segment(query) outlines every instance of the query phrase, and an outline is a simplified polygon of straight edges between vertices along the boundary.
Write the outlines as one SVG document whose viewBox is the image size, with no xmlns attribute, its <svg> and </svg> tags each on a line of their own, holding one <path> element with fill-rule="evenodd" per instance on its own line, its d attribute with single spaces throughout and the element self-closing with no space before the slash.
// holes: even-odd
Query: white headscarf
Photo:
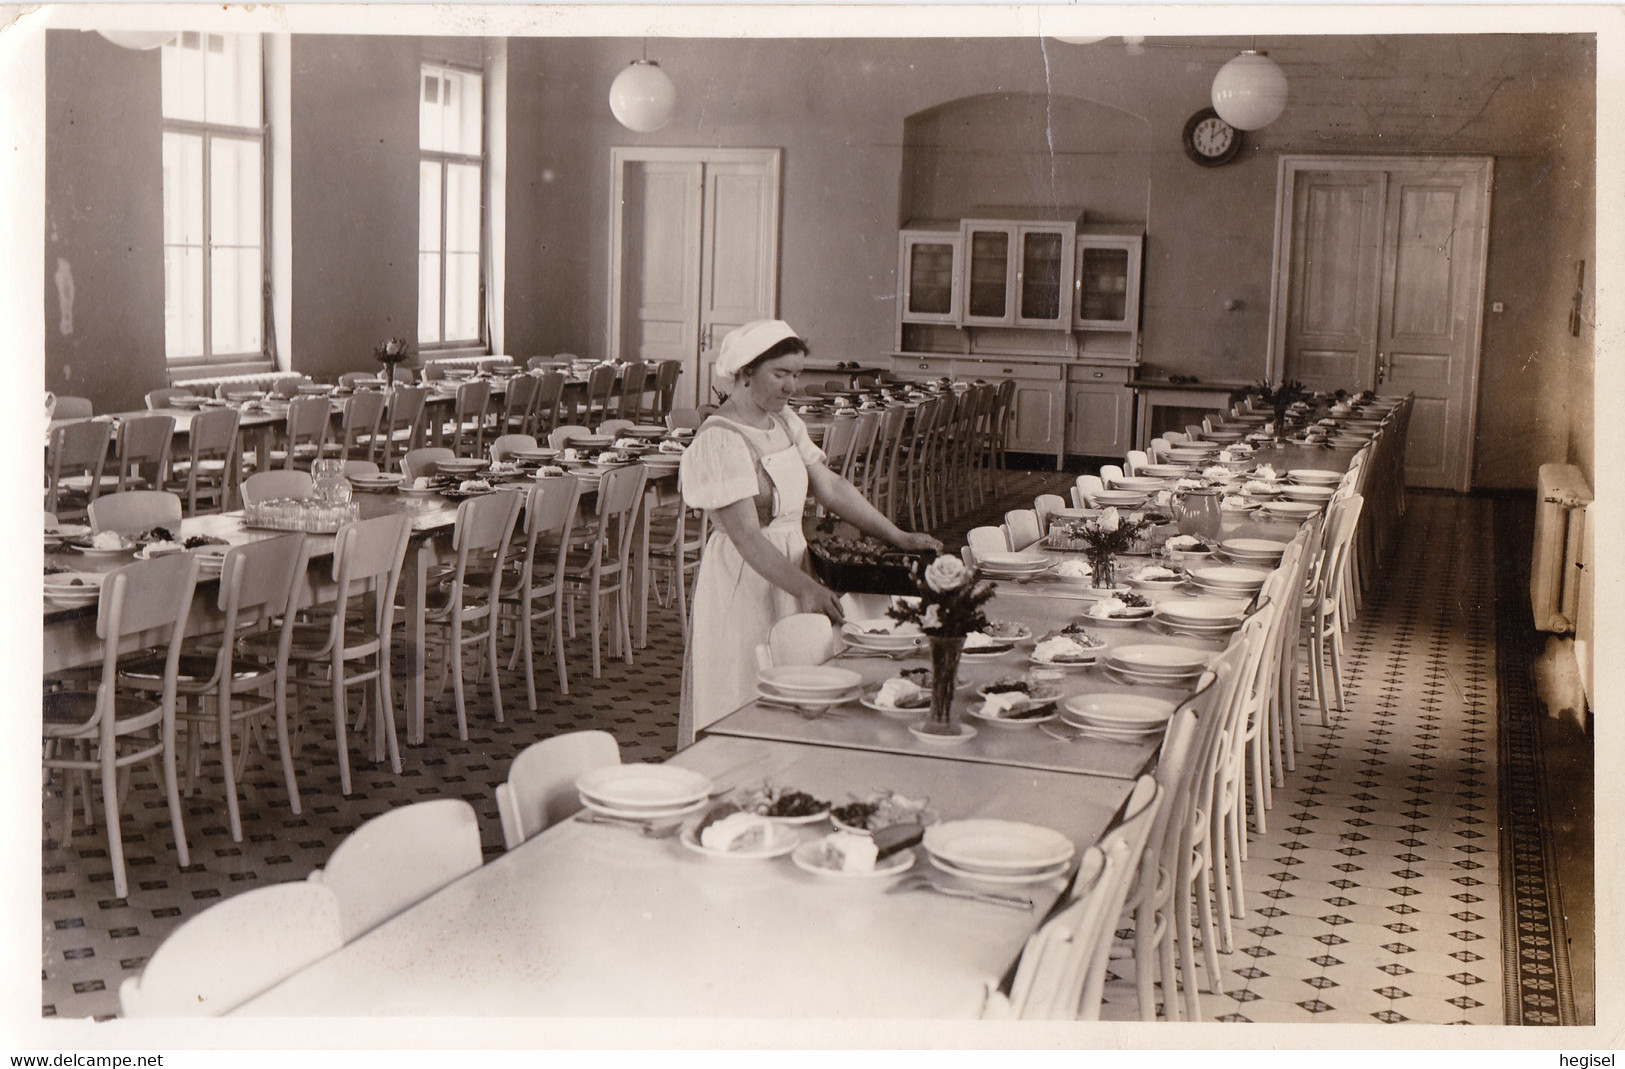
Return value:
<svg viewBox="0 0 1625 1069">
<path fill-rule="evenodd" d="M 762 319 L 746 323 L 730 332 L 724 337 L 712 371 L 716 387 L 724 392 L 731 391 L 738 372 L 758 357 L 782 341 L 798 337 L 797 332 L 787 323 L 781 320 Z"/>
</svg>

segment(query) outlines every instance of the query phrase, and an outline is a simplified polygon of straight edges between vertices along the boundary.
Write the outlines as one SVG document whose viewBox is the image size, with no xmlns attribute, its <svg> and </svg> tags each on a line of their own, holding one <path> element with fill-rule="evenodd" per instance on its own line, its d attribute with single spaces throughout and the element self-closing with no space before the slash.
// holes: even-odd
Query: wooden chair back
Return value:
<svg viewBox="0 0 1625 1069">
<path fill-rule="evenodd" d="M 506 781 L 496 787 L 496 796 L 506 850 L 512 850 L 529 838 L 577 812 L 582 806 L 574 783 L 583 774 L 596 768 L 622 763 L 619 745 L 613 734 L 600 730 L 581 730 L 552 736 L 527 746 L 513 761 Z"/>
<path fill-rule="evenodd" d="M 296 470 L 271 470 L 252 474 L 242 483 L 241 492 L 244 504 L 252 504 L 270 500 L 301 499 L 310 497 L 313 492 L 313 479 L 309 472 Z"/>
<path fill-rule="evenodd" d="M 135 534 L 156 526 L 165 526 L 177 534 L 182 515 L 181 500 L 178 495 L 164 491 L 144 490 L 131 490 L 102 495 L 88 505 L 89 522 L 93 532 L 114 531 L 125 534 Z"/>
</svg>

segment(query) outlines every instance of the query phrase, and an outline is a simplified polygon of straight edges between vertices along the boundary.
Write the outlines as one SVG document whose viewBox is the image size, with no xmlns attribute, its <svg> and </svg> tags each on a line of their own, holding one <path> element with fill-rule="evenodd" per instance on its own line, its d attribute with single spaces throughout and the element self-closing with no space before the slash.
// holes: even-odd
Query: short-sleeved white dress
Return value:
<svg viewBox="0 0 1625 1069">
<path fill-rule="evenodd" d="M 799 600 L 756 572 L 744 560 L 722 526 L 716 524 L 707 542 L 697 579 L 682 684 L 678 738 L 679 748 L 690 745 L 697 731 L 751 700 L 756 694 L 755 646 L 766 641 L 771 627 L 780 618 L 803 610 Z M 807 467 L 825 463 L 824 453 L 811 442 L 802 419 L 788 410 L 774 414 L 772 427 L 764 431 L 714 414 L 698 431 L 680 463 L 680 486 L 687 505 L 712 511 L 745 499 L 755 499 L 762 530 L 769 542 L 797 566 L 805 567 L 806 547 L 801 520 L 808 487 Z"/>
</svg>

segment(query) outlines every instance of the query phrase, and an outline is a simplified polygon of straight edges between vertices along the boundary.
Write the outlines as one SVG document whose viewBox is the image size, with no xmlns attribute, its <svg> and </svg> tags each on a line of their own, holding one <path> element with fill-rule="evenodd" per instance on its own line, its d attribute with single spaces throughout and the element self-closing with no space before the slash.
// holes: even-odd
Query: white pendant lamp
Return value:
<svg viewBox="0 0 1625 1069">
<path fill-rule="evenodd" d="M 98 29 L 97 33 L 116 45 L 124 48 L 136 50 L 150 50 L 168 43 L 177 36 L 177 31 L 125 30 L 114 30 Z"/>
<path fill-rule="evenodd" d="M 613 114 L 622 125 L 636 132 L 645 133 L 660 129 L 670 121 L 675 107 L 675 85 L 657 62 L 646 59 L 634 61 L 616 77 L 610 89 L 609 102 Z"/>
<path fill-rule="evenodd" d="M 1279 66 L 1263 52 L 1249 50 L 1242 52 L 1224 65 L 1215 76 L 1211 90 L 1212 106 L 1221 118 L 1232 127 L 1242 130 L 1257 130 L 1276 120 L 1284 111 L 1287 95 L 1287 81 Z"/>
</svg>

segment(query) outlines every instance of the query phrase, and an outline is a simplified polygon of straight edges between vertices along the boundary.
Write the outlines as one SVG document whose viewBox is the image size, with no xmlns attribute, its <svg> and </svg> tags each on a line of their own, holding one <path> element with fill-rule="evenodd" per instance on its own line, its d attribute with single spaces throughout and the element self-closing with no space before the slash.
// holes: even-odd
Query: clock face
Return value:
<svg viewBox="0 0 1625 1069">
<path fill-rule="evenodd" d="M 1240 151 L 1242 139 L 1242 133 L 1227 123 L 1210 108 L 1195 113 L 1187 122 L 1183 134 L 1183 146 L 1187 155 L 1195 162 L 1204 166 L 1216 166 L 1231 161 Z"/>
</svg>

